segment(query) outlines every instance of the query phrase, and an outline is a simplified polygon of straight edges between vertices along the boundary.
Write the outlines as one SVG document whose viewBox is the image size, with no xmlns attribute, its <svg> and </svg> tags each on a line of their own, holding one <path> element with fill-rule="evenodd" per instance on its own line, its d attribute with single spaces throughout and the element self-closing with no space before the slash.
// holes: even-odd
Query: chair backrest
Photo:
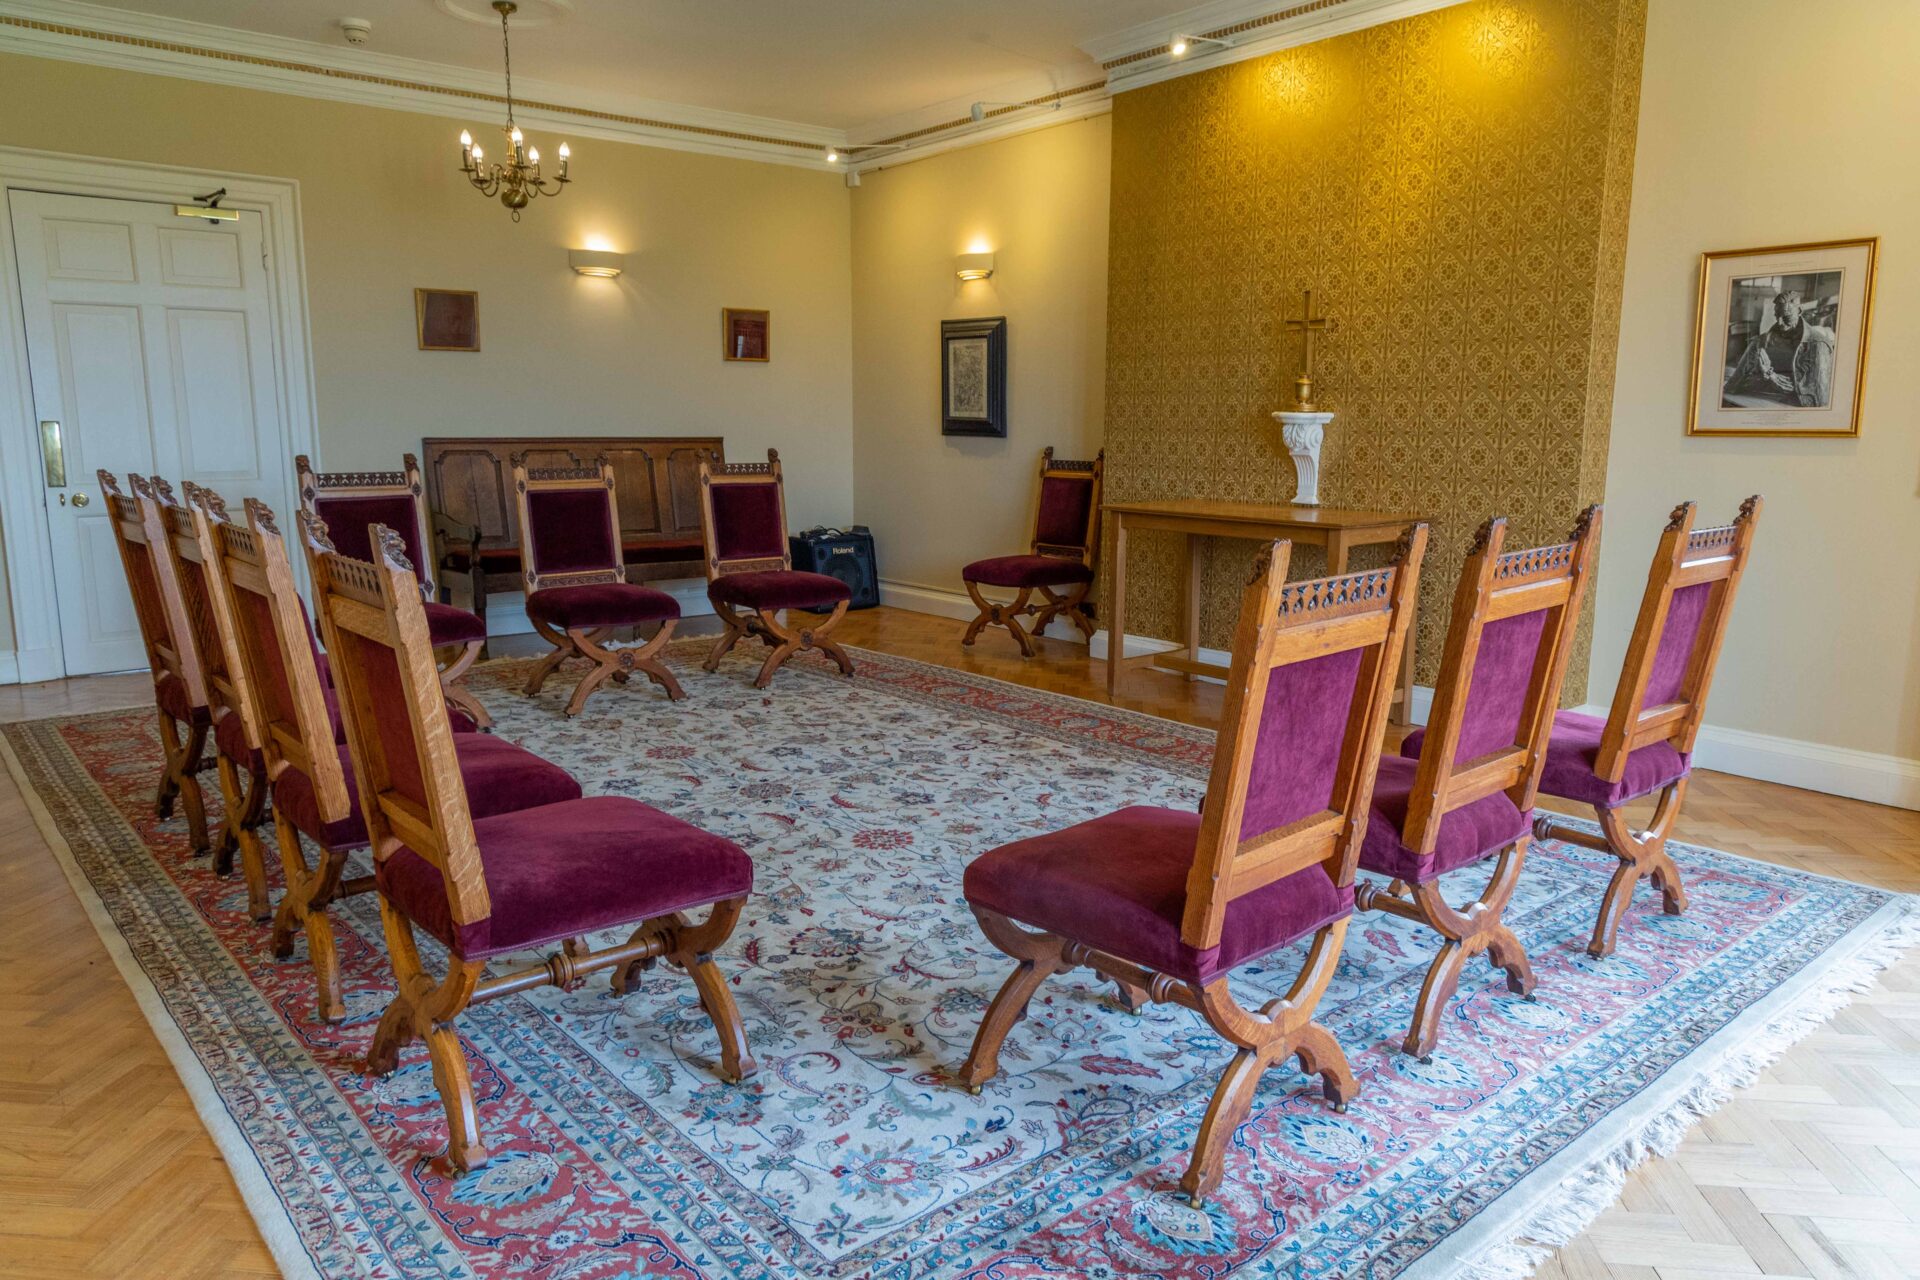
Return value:
<svg viewBox="0 0 1920 1280">
<path fill-rule="evenodd" d="M 777 450 L 768 449 L 766 463 L 725 463 L 716 470 L 710 458 L 702 458 L 699 473 L 707 572 L 709 580 L 732 573 L 791 569 L 791 552 L 787 538 L 782 469 Z"/>
<path fill-rule="evenodd" d="M 1428 528 L 1417 523 L 1402 538 L 1392 563 L 1381 569 L 1286 584 L 1291 544 L 1282 540 L 1263 553 L 1243 597 L 1217 743 L 1186 900 L 1182 939 L 1199 949 L 1218 945 L 1230 901 L 1317 863 L 1338 887 L 1352 884 L 1365 829 L 1396 672 L 1415 605 Z"/>
<path fill-rule="evenodd" d="M 331 645 L 329 652 L 373 855 L 382 863 L 403 845 L 440 870 L 455 927 L 478 924 L 490 916 L 490 901 L 416 579 L 401 535 L 381 525 L 373 531 L 374 561 L 368 562 L 326 550 L 319 542 L 308 542 L 316 604 Z"/>
<path fill-rule="evenodd" d="M 1707 696 L 1764 501 L 1758 494 L 1746 499 L 1732 524 L 1695 530 L 1696 504 L 1687 501 L 1674 509 L 1656 550 L 1646 588 L 1597 755 L 1595 772 L 1611 783 L 1622 779 L 1630 752 L 1650 743 L 1667 740 L 1683 753 L 1692 751 L 1702 720 Z"/>
<path fill-rule="evenodd" d="M 510 458 L 518 512 L 523 574 L 527 592 L 558 586 L 625 582 L 614 474 L 610 463 L 603 455 L 587 466 L 528 467 L 525 454 L 517 453 Z"/>
<path fill-rule="evenodd" d="M 350 805 L 326 701 L 311 624 L 297 590 L 284 539 L 269 508 L 251 497 L 245 502 L 246 526 L 225 520 L 211 524 L 221 585 L 226 589 L 269 777 L 276 780 L 290 767 L 309 779 L 320 819 L 329 824 L 349 817 Z M 199 491 L 203 508 L 208 506 L 205 491 Z"/>
<path fill-rule="evenodd" d="M 1478 531 L 1462 569 L 1402 838 L 1406 847 L 1423 856 L 1435 849 L 1441 821 L 1447 813 L 1501 790 L 1523 811 L 1531 811 L 1585 589 L 1597 554 L 1602 511 L 1597 504 L 1582 512 L 1567 542 L 1504 553 L 1505 517 L 1490 519 Z"/>
<path fill-rule="evenodd" d="M 379 523 L 400 532 L 426 598 L 432 598 L 434 556 L 424 492 L 424 480 L 417 457 L 407 452 L 401 471 L 316 473 L 307 455 L 299 455 L 295 461 L 301 510 L 311 512 L 325 522 L 334 545 L 345 554 L 362 560 L 371 556 L 368 528 Z"/>
<path fill-rule="evenodd" d="M 1039 491 L 1032 548 L 1034 554 L 1073 558 L 1092 567 L 1098 550 L 1104 463 L 1104 448 L 1091 461 L 1056 459 L 1051 445 L 1042 452 Z"/>
<path fill-rule="evenodd" d="M 184 502 L 175 500 L 170 486 L 156 476 L 151 483 L 163 500 L 161 512 L 174 576 L 181 592 L 197 658 L 202 670 L 215 719 L 238 715 L 247 747 L 259 750 L 261 738 L 232 615 L 230 598 L 218 576 L 218 552 L 214 539 L 214 522 L 226 520 L 226 506 L 220 496 L 189 481 L 183 483 Z"/>
<path fill-rule="evenodd" d="M 155 684 L 170 676 L 180 682 L 192 707 L 208 706 L 207 688 L 171 557 L 166 552 L 167 539 L 160 501 L 148 479 L 129 472 L 128 482 L 133 494 L 124 494 L 110 472 L 101 469 L 97 474 L 131 594 L 144 647 Z"/>
</svg>

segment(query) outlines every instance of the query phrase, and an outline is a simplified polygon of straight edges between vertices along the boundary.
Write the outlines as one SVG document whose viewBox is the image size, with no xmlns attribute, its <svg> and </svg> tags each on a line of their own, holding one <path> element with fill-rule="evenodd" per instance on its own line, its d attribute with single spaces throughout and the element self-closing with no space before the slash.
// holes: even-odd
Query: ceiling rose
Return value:
<svg viewBox="0 0 1920 1280">
<path fill-rule="evenodd" d="M 522 0 L 514 19 L 516 25 L 525 28 L 551 25 L 571 17 L 574 7 L 573 0 Z M 435 8 L 444 14 L 471 23 L 490 27 L 497 24 L 498 18 L 487 0 L 433 0 Z"/>
</svg>

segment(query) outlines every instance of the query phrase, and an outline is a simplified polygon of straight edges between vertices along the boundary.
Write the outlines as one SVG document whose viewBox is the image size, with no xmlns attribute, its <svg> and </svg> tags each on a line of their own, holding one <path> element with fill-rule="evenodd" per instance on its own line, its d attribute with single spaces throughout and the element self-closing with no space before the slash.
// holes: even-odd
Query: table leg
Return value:
<svg viewBox="0 0 1920 1280">
<path fill-rule="evenodd" d="M 1418 606 L 1415 600 L 1412 604 L 1413 615 L 1409 623 L 1404 644 L 1398 681 L 1399 700 L 1390 708 L 1389 723 L 1398 727 L 1413 727 L 1412 702 L 1415 685 L 1416 647 L 1418 628 Z"/>
<path fill-rule="evenodd" d="M 1186 538 L 1186 571 L 1183 602 L 1186 651 L 1189 661 L 1198 661 L 1201 635 L 1201 611 L 1204 565 L 1200 535 L 1189 534 Z"/>
<path fill-rule="evenodd" d="M 1349 543 L 1345 534 L 1340 531 L 1329 531 L 1326 536 L 1325 553 L 1327 576 L 1338 576 L 1348 572 Z"/>
<path fill-rule="evenodd" d="M 1104 602 L 1107 613 L 1108 654 L 1107 659 L 1107 692 L 1110 699 L 1116 696 L 1124 653 L 1127 547 L 1126 517 L 1124 513 L 1114 513 L 1113 520 L 1114 537 L 1111 582 L 1111 599 Z"/>
</svg>

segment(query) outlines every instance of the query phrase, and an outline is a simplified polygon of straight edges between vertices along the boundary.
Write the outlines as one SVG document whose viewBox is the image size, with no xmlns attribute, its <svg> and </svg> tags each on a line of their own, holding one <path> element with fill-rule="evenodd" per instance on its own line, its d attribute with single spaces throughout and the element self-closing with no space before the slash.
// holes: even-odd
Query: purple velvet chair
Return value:
<svg viewBox="0 0 1920 1280">
<path fill-rule="evenodd" d="M 272 814 L 286 888 L 273 921 L 272 952 L 282 960 L 293 955 L 295 933 L 304 931 L 315 977 L 319 1018 L 333 1022 L 345 1014 L 328 906 L 335 899 L 371 890 L 371 879 L 345 877 L 346 856 L 369 842 L 355 803 L 356 781 L 351 770 L 338 700 L 329 688 L 306 609 L 297 592 L 284 541 L 268 508 L 251 498 L 246 502 L 247 527 L 226 523 L 215 528 L 222 585 L 227 590 L 271 785 Z M 441 717 L 466 729 L 456 756 L 460 768 L 490 812 L 505 812 L 579 796 L 579 786 L 568 773 L 503 740 L 470 731 L 472 723 L 441 700 Z M 308 862 L 302 839 L 318 847 L 318 862 Z M 318 519 L 302 511 L 311 538 L 317 535 Z"/>
<path fill-rule="evenodd" d="M 377 523 L 402 531 L 418 576 L 435 651 L 453 651 L 458 655 L 440 668 L 444 695 L 484 729 L 491 728 L 491 717 L 462 681 L 487 644 L 485 621 L 473 612 L 435 601 L 430 567 L 435 563 L 424 496 L 424 482 L 416 456 L 403 454 L 403 470 L 396 472 L 316 473 L 305 454 L 295 458 L 301 508 L 322 520 L 332 542 L 346 554 L 360 558 L 369 557 L 368 528 Z"/>
<path fill-rule="evenodd" d="M 678 602 L 663 591 L 626 582 L 613 470 L 604 455 L 587 467 L 528 468 L 524 453 L 510 458 L 518 508 L 527 615 L 536 631 L 555 648 L 535 666 L 524 692 L 536 696 L 549 676 L 570 657 L 581 657 L 594 664 L 576 686 L 565 708 L 566 717 L 578 716 L 590 694 L 610 677 L 623 685 L 636 669 L 664 689 L 671 701 L 686 695 L 661 658 L 680 615 Z M 607 641 L 617 630 L 659 624 L 653 638 L 638 646 L 608 646 Z"/>
<path fill-rule="evenodd" d="M 163 820 L 171 816 L 177 798 L 184 808 L 193 852 L 206 854 L 212 846 L 198 774 L 207 762 L 204 753 L 213 719 L 207 689 L 190 633 L 191 627 L 166 548 L 167 535 L 154 492 L 143 476 L 128 474 L 133 497 L 122 492 L 112 474 L 100 469 L 97 475 L 133 601 L 135 615 L 152 676 L 164 762 L 155 797 L 155 814 Z"/>
<path fill-rule="evenodd" d="M 719 470 L 703 455 L 699 472 L 710 601 L 725 627 L 703 666 L 713 672 L 727 652 L 748 635 L 756 635 L 771 648 L 753 684 L 765 689 L 778 669 L 795 653 L 816 648 L 831 657 L 844 675 L 854 675 L 854 665 L 844 649 L 828 637 L 850 607 L 851 591 L 847 584 L 832 576 L 793 570 L 786 528 L 782 471 L 777 451 L 768 449 L 766 464 L 725 464 Z M 781 612 L 830 613 L 823 622 L 797 626 L 782 621 Z"/>
<path fill-rule="evenodd" d="M 1667 844 L 1690 778 L 1691 754 L 1741 578 L 1747 565 L 1762 501 L 1757 494 L 1745 501 L 1732 525 L 1694 530 L 1695 506 L 1690 501 L 1675 508 L 1660 539 L 1609 714 L 1605 719 L 1562 710 L 1555 718 L 1539 788 L 1545 794 L 1593 807 L 1600 825 L 1599 835 L 1540 813 L 1533 826 L 1537 837 L 1560 839 L 1612 854 L 1620 860 L 1604 897 L 1588 950 L 1597 959 L 1614 952 L 1618 929 L 1640 879 L 1649 877 L 1660 891 L 1667 914 L 1683 913 L 1688 901 Z M 1656 792 L 1658 797 L 1649 829 L 1637 832 L 1626 819 L 1625 805 Z"/>
<path fill-rule="evenodd" d="M 1005 626 L 1017 642 L 1023 656 L 1032 657 L 1035 650 L 1019 619 L 1033 613 L 1032 635 L 1043 634 L 1055 616 L 1064 616 L 1091 641 L 1095 628 L 1083 605 L 1096 576 L 1104 462 L 1104 449 L 1092 461 L 1056 460 L 1050 445 L 1041 456 L 1039 495 L 1030 554 L 976 560 L 961 571 L 966 590 L 980 611 L 963 636 L 962 645 L 972 645 L 981 631 L 989 625 Z M 978 590 L 982 585 L 1017 590 L 1015 600 L 1004 605 L 990 601 Z M 1029 603 L 1036 589 L 1043 596 L 1043 605 Z"/>
<path fill-rule="evenodd" d="M 1238 1051 L 1218 1084 L 1181 1186 L 1197 1207 L 1222 1179 L 1227 1152 L 1265 1069 L 1294 1055 L 1342 1111 L 1359 1087 L 1340 1045 L 1311 1017 L 1335 970 L 1353 908 L 1353 885 L 1391 694 L 1415 600 L 1428 529 L 1416 524 L 1385 569 L 1287 585 L 1290 543 L 1278 542 L 1265 552 L 1244 595 L 1212 772 L 1201 813 L 1135 806 L 1053 833 L 1002 846 L 976 858 L 965 871 L 964 894 L 988 940 L 1019 963 L 988 1009 L 958 1081 L 975 1093 L 996 1074 L 1002 1043 L 1046 978 L 1083 964 L 1115 982 L 1130 1010 L 1150 1000 L 1177 1002 L 1195 1010 Z M 1289 994 L 1256 1012 L 1238 1005 L 1229 989 L 1229 972 L 1311 935 L 1304 962 Z"/>
<path fill-rule="evenodd" d="M 1568 542 L 1503 554 L 1505 518 L 1490 519 L 1476 534 L 1461 573 L 1427 727 L 1409 738 L 1409 754 L 1382 758 L 1359 867 L 1390 882 L 1385 888 L 1364 880 L 1356 892 L 1357 906 L 1417 921 L 1438 933 L 1442 941 L 1415 1007 L 1404 1050 L 1426 1061 L 1439 1040 L 1441 1019 L 1468 959 L 1484 951 L 1506 974 L 1508 989 L 1530 999 L 1535 980 L 1524 948 L 1502 918 L 1524 864 L 1536 791 L 1582 599 L 1598 547 L 1601 509 L 1596 505 L 1582 513 Z M 1465 908 L 1454 909 L 1442 894 L 1442 875 L 1495 857 L 1497 862 L 1487 887 Z"/>
<path fill-rule="evenodd" d="M 457 1173 L 487 1161 L 475 1100 L 454 1020 L 469 1004 L 544 985 L 575 986 L 590 972 L 610 968 L 613 990 L 623 992 L 652 961 L 664 958 L 686 972 L 719 1036 L 722 1074 L 736 1083 L 755 1071 L 739 1010 L 711 953 L 726 941 L 752 889 L 753 863 L 739 847 L 630 798 L 609 796 L 567 800 L 504 815 L 483 815 L 485 781 L 472 776 L 439 710 L 427 623 L 401 537 L 383 528 L 375 532 L 375 563 L 322 554 L 313 558 L 315 592 L 340 685 L 364 826 L 373 843 L 382 920 L 398 989 L 375 1032 L 366 1065 L 376 1075 L 394 1071 L 400 1051 L 413 1039 L 424 1040 L 449 1126 L 448 1162 Z M 414 941 L 418 930 L 431 935 L 448 952 L 444 976 L 428 976 Z M 489 962 L 558 943 L 543 964 L 487 974 Z M 624 942 L 589 950 L 586 935 L 615 927 L 631 931 Z M 696 925 L 684 913 L 705 907 L 712 911 Z"/>
</svg>

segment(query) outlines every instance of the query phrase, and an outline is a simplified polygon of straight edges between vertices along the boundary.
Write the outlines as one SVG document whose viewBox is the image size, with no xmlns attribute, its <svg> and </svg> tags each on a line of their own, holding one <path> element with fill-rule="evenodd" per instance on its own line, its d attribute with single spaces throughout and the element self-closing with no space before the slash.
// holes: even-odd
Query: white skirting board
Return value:
<svg viewBox="0 0 1920 1280">
<path fill-rule="evenodd" d="M 17 655 L 14 651 L 0 651 L 0 685 L 21 683 L 20 668 Z"/>
<path fill-rule="evenodd" d="M 1920 760 L 1708 725 L 1703 726 L 1695 751 L 1695 763 L 1706 769 L 1911 810 L 1920 810 Z M 916 585 L 882 580 L 881 602 L 892 607 L 969 621 L 979 612 L 964 594 Z M 1169 651 L 1180 646 L 1164 640 L 1129 634 L 1124 647 L 1127 658 Z M 1417 724 L 1425 724 L 1433 695 L 1430 687 L 1416 686 L 1412 718 Z M 1090 655 L 1098 659 L 1107 656 L 1107 632 L 1099 631 L 1090 646 Z M 1201 660 L 1225 664 L 1229 657 L 1223 650 L 1202 649 Z M 1052 638 L 1079 642 L 1080 634 L 1071 628 L 1055 627 Z M 1578 709 L 1585 714 L 1606 716 L 1607 707 L 1588 705 Z"/>
</svg>

